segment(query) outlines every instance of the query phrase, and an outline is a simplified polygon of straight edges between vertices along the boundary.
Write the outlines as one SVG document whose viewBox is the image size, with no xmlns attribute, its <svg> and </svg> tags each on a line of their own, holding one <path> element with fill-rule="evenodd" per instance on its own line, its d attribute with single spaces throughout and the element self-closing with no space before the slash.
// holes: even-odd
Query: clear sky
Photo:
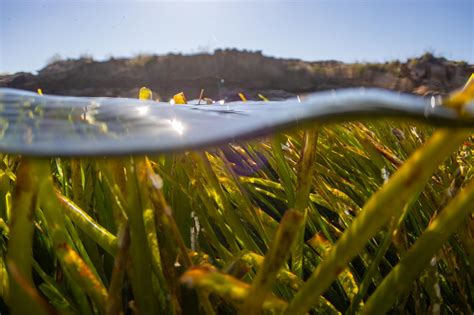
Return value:
<svg viewBox="0 0 474 315">
<path fill-rule="evenodd" d="M 298 58 L 311 61 L 333 59 L 349 62 L 358 61 L 381 61 L 414 57 L 427 51 L 452 59 L 474 63 L 474 0 L 384 0 L 266 1 L 215 1 L 211 2 L 195 1 L 119 1 L 107 0 L 97 1 L 75 0 L 0 0 L 0 73 L 40 70 L 53 55 L 58 54 L 65 58 L 74 58 L 87 53 L 100 60 L 111 56 L 125 57 L 143 53 L 164 54 L 170 52 L 190 53 L 218 48 L 232 48 L 262 50 L 265 55 Z"/>
</svg>

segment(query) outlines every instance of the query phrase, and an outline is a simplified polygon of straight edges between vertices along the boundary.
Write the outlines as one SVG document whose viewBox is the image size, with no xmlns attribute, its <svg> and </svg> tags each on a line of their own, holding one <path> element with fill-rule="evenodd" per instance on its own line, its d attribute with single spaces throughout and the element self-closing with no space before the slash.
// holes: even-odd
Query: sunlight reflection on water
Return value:
<svg viewBox="0 0 474 315">
<path fill-rule="evenodd" d="M 144 153 L 171 152 L 222 144 L 261 136 L 294 126 L 305 126 L 310 123 L 338 122 L 363 118 L 389 117 L 412 118 L 432 124 L 474 126 L 474 117 L 468 115 L 460 117 L 456 111 L 442 106 L 433 106 L 433 99 L 376 89 L 352 89 L 314 93 L 301 100 L 296 98 L 277 102 L 266 102 L 264 107 L 261 101 L 235 102 L 219 102 L 215 104 L 203 105 L 192 104 L 176 106 L 166 103 L 131 99 L 43 96 L 31 92 L 9 89 L 0 89 L 0 152 L 48 156 L 118 155 Z M 472 103 L 467 112 L 473 113 Z M 435 100 L 435 105 L 439 105 L 439 100 Z"/>
</svg>

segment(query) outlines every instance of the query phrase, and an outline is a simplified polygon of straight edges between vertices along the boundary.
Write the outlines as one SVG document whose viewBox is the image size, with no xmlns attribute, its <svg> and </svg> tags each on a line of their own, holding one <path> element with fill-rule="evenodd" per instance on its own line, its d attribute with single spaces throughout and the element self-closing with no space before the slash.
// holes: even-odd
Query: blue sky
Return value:
<svg viewBox="0 0 474 315">
<path fill-rule="evenodd" d="M 265 55 L 298 58 L 311 61 L 333 59 L 349 62 L 360 61 L 381 61 L 414 57 L 428 51 L 453 59 L 474 63 L 474 0 L 382 0 L 362 1 L 358 0 L 290 1 L 169 1 L 122 1 L 104 0 L 100 1 L 72 0 L 65 1 L 53 0 L 0 0 L 0 73 L 40 70 L 55 53 L 67 58 L 74 58 L 86 53 L 100 60 L 113 56 L 125 57 L 143 53 L 163 54 L 171 52 L 191 53 L 219 48 L 234 47 L 241 49 L 262 50 Z"/>
</svg>

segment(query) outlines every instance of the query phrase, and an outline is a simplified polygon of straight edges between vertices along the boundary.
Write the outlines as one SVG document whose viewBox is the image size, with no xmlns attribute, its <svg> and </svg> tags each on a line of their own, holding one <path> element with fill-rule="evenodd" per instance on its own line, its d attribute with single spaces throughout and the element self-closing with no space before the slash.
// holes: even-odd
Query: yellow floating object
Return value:
<svg viewBox="0 0 474 315">
<path fill-rule="evenodd" d="M 184 93 L 182 92 L 179 93 L 173 96 L 174 104 L 187 104 L 187 101 Z"/>
<path fill-rule="evenodd" d="M 473 72 L 463 88 L 456 91 L 449 95 L 443 103 L 446 106 L 456 108 L 462 110 L 463 106 L 472 101 L 474 101 L 474 74 Z"/>
<path fill-rule="evenodd" d="M 261 94 L 258 94 L 258 97 L 264 101 L 268 102 L 270 100 Z"/>
<path fill-rule="evenodd" d="M 38 94 L 42 96 L 43 96 L 43 93 L 41 88 L 38 88 L 37 91 Z"/>
<path fill-rule="evenodd" d="M 242 101 L 246 102 L 247 100 L 244 94 L 242 93 L 238 93 L 238 94 Z"/>
<path fill-rule="evenodd" d="M 153 98 L 153 94 L 152 92 L 149 88 L 145 87 L 141 87 L 139 91 L 139 99 L 142 100 L 152 100 Z"/>
</svg>

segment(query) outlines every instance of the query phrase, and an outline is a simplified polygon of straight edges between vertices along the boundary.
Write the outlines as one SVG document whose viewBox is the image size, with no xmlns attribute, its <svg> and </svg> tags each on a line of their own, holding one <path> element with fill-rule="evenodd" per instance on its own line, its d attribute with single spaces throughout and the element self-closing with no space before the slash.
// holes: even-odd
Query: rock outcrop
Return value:
<svg viewBox="0 0 474 315">
<path fill-rule="evenodd" d="M 177 92 L 184 91 L 188 98 L 197 98 L 201 89 L 205 89 L 205 97 L 232 100 L 238 98 L 237 93 L 244 92 L 248 98 L 255 99 L 260 93 L 272 99 L 286 98 L 299 94 L 322 90 L 359 86 L 385 88 L 421 94 L 432 93 L 445 93 L 461 86 L 474 70 L 474 65 L 437 58 L 429 54 L 402 62 L 397 61 L 380 64 L 350 64 L 334 61 L 307 62 L 295 59 L 282 59 L 265 56 L 260 52 L 250 52 L 233 50 L 217 50 L 212 54 L 181 55 L 173 54 L 162 56 L 145 55 L 129 59 L 111 59 L 107 61 L 95 61 L 89 58 L 57 61 L 40 70 L 38 74 L 20 73 L 0 77 L 0 86 L 36 91 L 37 88 L 42 88 L 44 92 L 50 94 L 84 96 L 107 96 L 136 97 L 138 90 L 141 86 L 148 86 L 163 99 L 167 100 Z"/>
</svg>

